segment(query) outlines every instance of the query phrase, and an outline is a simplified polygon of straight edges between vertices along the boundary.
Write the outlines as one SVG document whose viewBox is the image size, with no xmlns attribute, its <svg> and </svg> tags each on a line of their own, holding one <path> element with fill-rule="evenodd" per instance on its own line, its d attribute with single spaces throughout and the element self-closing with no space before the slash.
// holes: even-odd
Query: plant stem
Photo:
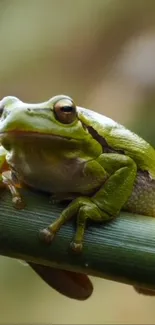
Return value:
<svg viewBox="0 0 155 325">
<path fill-rule="evenodd" d="M 13 207 L 10 194 L 7 190 L 1 194 L 0 209 L 0 254 L 6 256 L 20 259 L 35 263 L 83 273 L 121 282 L 134 285 L 134 284 L 150 288 L 155 290 L 155 219 L 145 216 L 140 216 L 128 213 L 123 213 L 117 218 L 105 224 L 94 224 L 88 225 L 85 235 L 83 252 L 79 255 L 72 253 L 69 247 L 74 233 L 75 225 L 75 219 L 63 226 L 50 245 L 44 244 L 39 238 L 39 231 L 47 226 L 58 217 L 65 205 L 63 204 L 53 205 L 50 201 L 49 195 L 35 192 L 23 188 L 21 192 L 26 204 L 26 208 L 22 210 L 17 210 Z"/>
</svg>

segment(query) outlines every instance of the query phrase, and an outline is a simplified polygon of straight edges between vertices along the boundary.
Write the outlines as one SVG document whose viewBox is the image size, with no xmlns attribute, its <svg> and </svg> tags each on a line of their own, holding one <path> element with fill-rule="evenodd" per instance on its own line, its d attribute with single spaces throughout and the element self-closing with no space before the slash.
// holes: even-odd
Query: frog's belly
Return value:
<svg viewBox="0 0 155 325">
<path fill-rule="evenodd" d="M 23 183 L 37 189 L 53 193 L 66 193 L 70 192 L 75 193 L 84 193 L 88 194 L 93 192 L 97 187 L 99 187 L 102 181 L 101 179 L 96 179 L 96 177 L 91 175 L 85 175 L 83 171 L 84 169 L 85 162 L 78 159 L 73 161 L 60 159 L 59 161 L 52 160 L 46 160 L 41 157 L 37 159 L 32 156 L 24 156 L 23 152 L 22 155 L 12 153 L 8 155 L 7 160 L 14 170 L 18 180 Z"/>
</svg>

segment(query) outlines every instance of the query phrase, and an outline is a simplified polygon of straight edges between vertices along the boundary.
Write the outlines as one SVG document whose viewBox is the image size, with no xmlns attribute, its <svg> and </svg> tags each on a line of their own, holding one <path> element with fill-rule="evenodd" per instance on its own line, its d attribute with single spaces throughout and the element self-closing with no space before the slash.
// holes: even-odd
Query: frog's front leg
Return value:
<svg viewBox="0 0 155 325">
<path fill-rule="evenodd" d="M 97 160 L 89 162 L 85 165 L 85 169 L 84 171 L 87 175 L 89 174 L 96 176 L 96 173 L 101 174 L 101 178 L 107 171 L 108 175 L 106 180 L 96 193 L 91 198 L 85 197 L 81 197 L 74 200 L 71 203 L 62 213 L 58 219 L 54 222 L 46 229 L 42 230 L 42 235 L 47 242 L 50 242 L 53 238 L 55 234 L 60 228 L 63 224 L 73 216 L 77 215 L 77 227 L 75 236 L 71 245 L 72 249 L 76 251 L 81 251 L 82 247 L 84 233 L 86 222 L 88 218 L 95 221 L 100 222 L 110 219 L 117 216 L 131 194 L 136 176 L 137 167 L 134 161 L 130 157 L 123 155 L 122 154 L 110 154 L 102 154 Z"/>
<path fill-rule="evenodd" d="M 25 205 L 23 200 L 20 195 L 18 191 L 15 183 L 13 180 L 11 171 L 10 171 L 6 161 L 6 155 L 7 153 L 5 149 L 1 146 L 0 147 L 0 186 L 2 187 L 6 186 L 9 190 L 11 192 L 13 205 L 17 208 L 19 209 L 24 207 Z"/>
<path fill-rule="evenodd" d="M 15 208 L 18 209 L 23 209 L 25 207 L 25 203 L 18 190 L 16 185 L 13 180 L 12 173 L 11 171 L 6 171 L 1 174 L 1 179 L 2 181 L 6 186 L 9 190 L 11 194 L 12 198 L 12 202 Z"/>
</svg>

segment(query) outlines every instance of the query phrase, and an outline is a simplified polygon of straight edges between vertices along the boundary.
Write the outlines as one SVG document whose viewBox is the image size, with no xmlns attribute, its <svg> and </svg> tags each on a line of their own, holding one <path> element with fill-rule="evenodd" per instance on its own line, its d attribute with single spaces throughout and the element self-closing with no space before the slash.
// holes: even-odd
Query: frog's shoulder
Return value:
<svg viewBox="0 0 155 325">
<path fill-rule="evenodd" d="M 82 122 L 91 127 L 94 128 L 97 133 L 105 139 L 108 145 L 112 148 L 116 150 L 121 150 L 135 161 L 140 169 L 149 171 L 151 176 L 155 179 L 155 151 L 153 147 L 138 135 L 124 127 L 124 126 L 105 116 L 87 109 L 80 108 L 79 113 L 81 117 Z"/>
</svg>

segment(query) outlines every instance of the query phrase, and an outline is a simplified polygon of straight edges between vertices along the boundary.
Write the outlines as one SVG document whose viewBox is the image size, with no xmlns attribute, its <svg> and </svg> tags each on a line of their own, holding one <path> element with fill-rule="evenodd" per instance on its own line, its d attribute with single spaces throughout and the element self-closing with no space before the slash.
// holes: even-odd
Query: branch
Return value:
<svg viewBox="0 0 155 325">
<path fill-rule="evenodd" d="M 44 228 L 58 216 L 64 207 L 64 205 L 51 205 L 49 196 L 24 189 L 21 191 L 27 205 L 25 209 L 18 211 L 12 205 L 10 193 L 7 191 L 1 192 L 0 207 L 0 254 L 6 256 L 20 259 L 35 263 L 88 274 L 133 285 L 138 285 L 149 288 L 155 289 L 155 219 L 148 217 L 140 216 L 127 213 L 122 213 L 120 217 L 106 224 L 99 225 L 97 224 L 92 224 L 86 229 L 83 252 L 79 255 L 73 254 L 69 249 L 69 245 L 74 233 L 74 222 L 69 222 L 63 226 L 55 238 L 51 245 L 47 245 L 40 241 L 38 234 L 39 230 Z"/>
</svg>

